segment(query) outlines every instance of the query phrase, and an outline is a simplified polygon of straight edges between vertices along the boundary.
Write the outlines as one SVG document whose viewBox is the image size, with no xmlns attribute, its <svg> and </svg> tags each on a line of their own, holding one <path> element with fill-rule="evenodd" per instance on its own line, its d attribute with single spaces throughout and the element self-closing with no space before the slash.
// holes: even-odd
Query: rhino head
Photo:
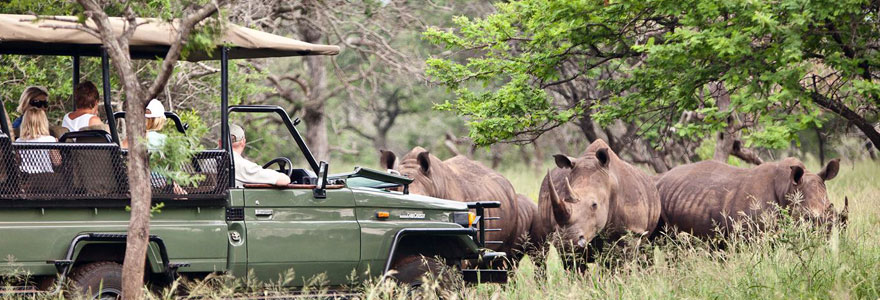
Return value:
<svg viewBox="0 0 880 300">
<path fill-rule="evenodd" d="M 819 223 L 834 220 L 845 220 L 848 209 L 848 200 L 842 212 L 836 212 L 828 197 L 825 182 L 834 178 L 839 172 L 839 159 L 833 159 L 819 172 L 814 174 L 806 170 L 802 162 L 794 158 L 789 158 L 782 161 L 781 171 L 776 175 L 777 197 L 783 206 L 788 207 L 796 214 L 805 218 Z"/>
<path fill-rule="evenodd" d="M 554 155 L 557 167 L 571 170 L 569 175 L 563 178 L 554 178 L 548 171 L 549 193 L 554 218 L 559 226 L 563 245 L 568 245 L 576 247 L 582 250 L 605 228 L 608 222 L 609 211 L 618 188 L 618 178 L 609 170 L 613 153 L 609 148 L 600 148 L 595 151 L 579 158 L 575 158 L 560 154 Z"/>
<path fill-rule="evenodd" d="M 447 176 L 450 176 L 443 166 L 443 162 L 438 158 L 425 149 L 417 146 L 408 153 L 398 162 L 397 156 L 391 151 L 382 150 L 380 157 L 380 166 L 398 174 L 413 179 L 413 181 L 409 186 L 409 191 L 414 194 L 436 197 L 445 197 L 446 193 L 446 183 Z"/>
</svg>

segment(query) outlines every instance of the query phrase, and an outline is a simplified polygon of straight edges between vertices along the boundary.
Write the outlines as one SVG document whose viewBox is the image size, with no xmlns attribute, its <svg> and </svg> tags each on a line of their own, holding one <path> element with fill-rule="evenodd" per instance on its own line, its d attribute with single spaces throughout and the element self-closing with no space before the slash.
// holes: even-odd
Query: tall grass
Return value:
<svg viewBox="0 0 880 300">
<path fill-rule="evenodd" d="M 546 269 L 539 270 L 529 258 L 524 259 L 507 284 L 466 285 L 462 284 L 442 285 L 430 280 L 420 288 L 413 289 L 396 285 L 390 281 L 372 280 L 355 289 L 358 293 L 354 299 L 435 299 L 440 296 L 446 299 L 714 299 L 880 299 L 880 192 L 880 163 L 867 161 L 854 164 L 844 164 L 838 177 L 827 183 L 829 196 L 838 208 L 842 207 L 844 196 L 850 199 L 849 225 L 845 230 L 833 229 L 828 233 L 784 216 L 777 227 L 759 234 L 737 233 L 725 239 L 723 249 L 687 235 L 668 236 L 641 245 L 636 254 L 610 266 L 591 265 L 585 273 L 565 271 L 558 255 L 552 251 L 548 254 Z M 292 293 L 274 284 L 264 284 L 217 275 L 202 281 L 189 282 L 179 281 L 163 292 L 150 294 L 151 299 L 171 299 L 178 291 L 188 290 L 188 298 L 213 299 L 250 296 L 278 296 Z M 540 182 L 547 170 L 532 170 L 525 167 L 512 167 L 501 170 L 522 193 L 536 199 Z M 317 298 L 335 298 L 323 286 L 315 287 L 296 292 L 313 295 Z M 818 164 L 808 162 L 809 170 L 818 170 Z M 279 276 L 280 282 L 291 276 Z"/>
<path fill-rule="evenodd" d="M 776 230 L 767 231 L 757 235 L 735 234 L 725 240 L 723 250 L 686 235 L 667 237 L 643 246 L 638 256 L 613 267 L 592 266 L 584 275 L 562 269 L 558 255 L 551 253 L 545 272 L 539 272 L 531 261 L 525 260 L 507 285 L 484 285 L 457 289 L 448 299 L 494 298 L 499 299 L 607 299 L 612 298 L 635 299 L 750 299 L 754 298 L 775 299 L 877 299 L 880 295 L 880 230 L 877 216 L 880 212 L 880 179 L 880 164 L 868 161 L 843 166 L 838 177 L 828 182 L 829 196 L 838 208 L 842 207 L 844 196 L 850 197 L 849 225 L 846 230 L 833 229 L 830 234 L 807 225 L 785 218 Z M 503 170 L 519 189 L 530 182 L 541 183 L 522 170 Z M 369 286 L 368 291 L 387 290 L 387 286 Z M 371 299 L 389 299 L 373 291 Z M 810 170 L 818 170 L 818 164 L 810 163 Z M 533 196 L 537 194 L 535 186 L 525 191 L 535 191 Z"/>
</svg>

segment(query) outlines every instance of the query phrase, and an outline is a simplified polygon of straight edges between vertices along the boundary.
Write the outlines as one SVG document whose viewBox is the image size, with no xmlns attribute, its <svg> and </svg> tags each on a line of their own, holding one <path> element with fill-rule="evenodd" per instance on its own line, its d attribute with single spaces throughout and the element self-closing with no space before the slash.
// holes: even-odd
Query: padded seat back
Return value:
<svg viewBox="0 0 880 300">
<path fill-rule="evenodd" d="M 129 197 L 126 169 L 119 147 L 115 144 L 110 144 L 16 143 L 12 145 L 19 159 L 19 170 L 21 198 L 31 200 L 50 199 L 63 200 L 90 199 L 124 199 Z"/>
<path fill-rule="evenodd" d="M 0 133 L 0 199 L 13 199 L 18 197 L 19 191 L 17 177 L 19 168 L 17 159 L 12 147 L 10 138 L 8 135 Z"/>
</svg>

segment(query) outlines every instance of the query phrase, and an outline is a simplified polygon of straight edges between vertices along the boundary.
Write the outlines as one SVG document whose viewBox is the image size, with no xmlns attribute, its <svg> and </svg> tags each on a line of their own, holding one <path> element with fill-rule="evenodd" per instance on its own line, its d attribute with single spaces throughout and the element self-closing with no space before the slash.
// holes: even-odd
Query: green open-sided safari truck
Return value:
<svg viewBox="0 0 880 300">
<path fill-rule="evenodd" d="M 197 277 L 220 272 L 242 277 L 251 272 L 261 281 L 277 280 L 279 275 L 292 270 L 297 278 L 289 283 L 294 286 L 302 285 L 313 277 L 324 273 L 327 286 L 352 286 L 365 279 L 390 276 L 404 283 L 417 283 L 421 275 L 432 268 L 424 268 L 423 256 L 461 270 L 464 280 L 471 282 L 505 282 L 507 277 L 505 270 L 471 269 L 504 257 L 504 253 L 491 252 L 481 245 L 480 217 L 468 208 L 497 207 L 497 203 L 465 203 L 408 194 L 409 178 L 361 168 L 346 174 L 328 175 L 328 163 L 317 162 L 284 109 L 276 106 L 228 106 L 228 82 L 229 59 L 314 55 L 336 55 L 339 47 L 311 44 L 229 24 L 213 53 L 191 53 L 185 61 L 220 60 L 221 148 L 197 153 L 184 171 L 204 177 L 196 186 L 185 186 L 185 197 L 163 188 L 153 188 L 153 204 L 164 203 L 163 209 L 152 217 L 146 279 L 153 284 L 167 283 L 177 276 Z M 73 84 L 79 80 L 80 57 L 100 57 L 102 62 L 104 107 L 111 132 L 70 132 L 57 143 L 16 143 L 10 138 L 8 125 L 0 120 L 0 258 L 0 275 L 29 274 L 30 280 L 20 283 L 20 290 L 59 292 L 49 287 L 56 282 L 71 283 L 75 289 L 88 290 L 95 296 L 114 296 L 121 290 L 120 278 L 129 214 L 125 209 L 130 200 L 126 166 L 127 150 L 120 148 L 115 119 L 125 113 L 112 111 L 108 57 L 97 38 L 74 29 L 49 28 L 50 20 L 33 21 L 33 15 L 0 15 L 0 55 L 52 55 L 73 57 Z M 283 156 L 272 161 L 292 180 L 288 186 L 250 185 L 236 188 L 229 133 L 229 115 L 234 113 L 278 115 L 304 157 L 294 157 L 309 164 L 305 169 L 294 169 Z M 163 58 L 174 35 L 171 28 L 156 22 L 139 26 L 131 39 L 131 56 L 137 59 Z M 25 168 L 42 150 L 60 154 L 61 161 L 50 172 L 32 173 Z M 0 102 L 1 120 L 7 117 Z M 187 127 L 176 120 L 178 131 Z M 111 19 L 121 26 L 123 20 Z"/>
</svg>

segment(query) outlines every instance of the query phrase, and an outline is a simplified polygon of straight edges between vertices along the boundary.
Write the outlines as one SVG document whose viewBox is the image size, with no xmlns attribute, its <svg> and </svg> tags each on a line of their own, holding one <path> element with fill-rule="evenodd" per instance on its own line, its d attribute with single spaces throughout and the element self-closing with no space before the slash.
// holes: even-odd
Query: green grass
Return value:
<svg viewBox="0 0 880 300">
<path fill-rule="evenodd" d="M 735 235 L 729 239 L 725 250 L 718 250 L 686 236 L 669 238 L 643 247 L 636 258 L 611 268 L 593 266 L 585 275 L 564 271 L 556 256 L 551 256 L 546 274 L 536 272 L 534 265 L 526 261 L 507 286 L 491 285 L 462 289 L 455 295 L 462 298 L 545 299 L 623 298 L 628 299 L 709 299 L 713 298 L 736 299 L 797 299 L 812 298 L 851 299 L 877 299 L 880 295 L 880 232 L 878 216 L 880 212 L 880 180 L 880 163 L 867 161 L 843 166 L 838 177 L 828 182 L 829 196 L 837 207 L 842 207 L 844 195 L 850 198 L 850 220 L 848 228 L 843 232 L 835 231 L 828 236 L 805 225 L 794 222 L 781 224 L 779 229 L 756 236 Z M 531 181 L 527 172 L 520 170 L 504 170 L 521 190 L 531 193 L 538 187 L 527 186 Z M 811 170 L 818 170 L 817 163 L 808 164 Z"/>
<path fill-rule="evenodd" d="M 726 242 L 726 249 L 719 250 L 702 241 L 684 235 L 664 238 L 654 243 L 646 243 L 635 253 L 612 267 L 592 265 L 585 275 L 563 270 L 558 254 L 550 253 L 545 271 L 540 270 L 526 257 L 507 285 L 487 284 L 476 286 L 454 286 L 443 289 L 431 281 L 416 292 L 385 282 L 370 282 L 361 287 L 360 299 L 410 299 L 417 296 L 434 300 L 440 293 L 448 299 L 738 299 L 877 299 L 880 295 L 880 184 L 880 163 L 865 161 L 854 164 L 844 163 L 837 178 L 827 183 L 830 197 L 837 207 L 842 207 L 844 195 L 850 198 L 850 221 L 846 231 L 835 230 L 829 235 L 783 217 L 777 228 L 758 235 L 734 234 Z M 215 299 L 249 295 L 276 295 L 286 293 L 283 289 L 265 285 L 258 288 L 244 288 L 245 280 L 216 277 L 211 284 L 202 283 L 190 284 L 191 297 Z M 513 183 L 519 192 L 535 198 L 546 169 L 534 170 L 523 167 L 508 167 L 501 170 Z M 808 169 L 815 171 L 819 169 L 817 163 L 808 163 Z M 347 167 L 336 167 L 334 172 L 349 171 Z M 153 298 L 170 298 L 172 294 L 163 294 Z M 322 289 L 310 289 L 311 293 L 321 293 Z"/>
</svg>

